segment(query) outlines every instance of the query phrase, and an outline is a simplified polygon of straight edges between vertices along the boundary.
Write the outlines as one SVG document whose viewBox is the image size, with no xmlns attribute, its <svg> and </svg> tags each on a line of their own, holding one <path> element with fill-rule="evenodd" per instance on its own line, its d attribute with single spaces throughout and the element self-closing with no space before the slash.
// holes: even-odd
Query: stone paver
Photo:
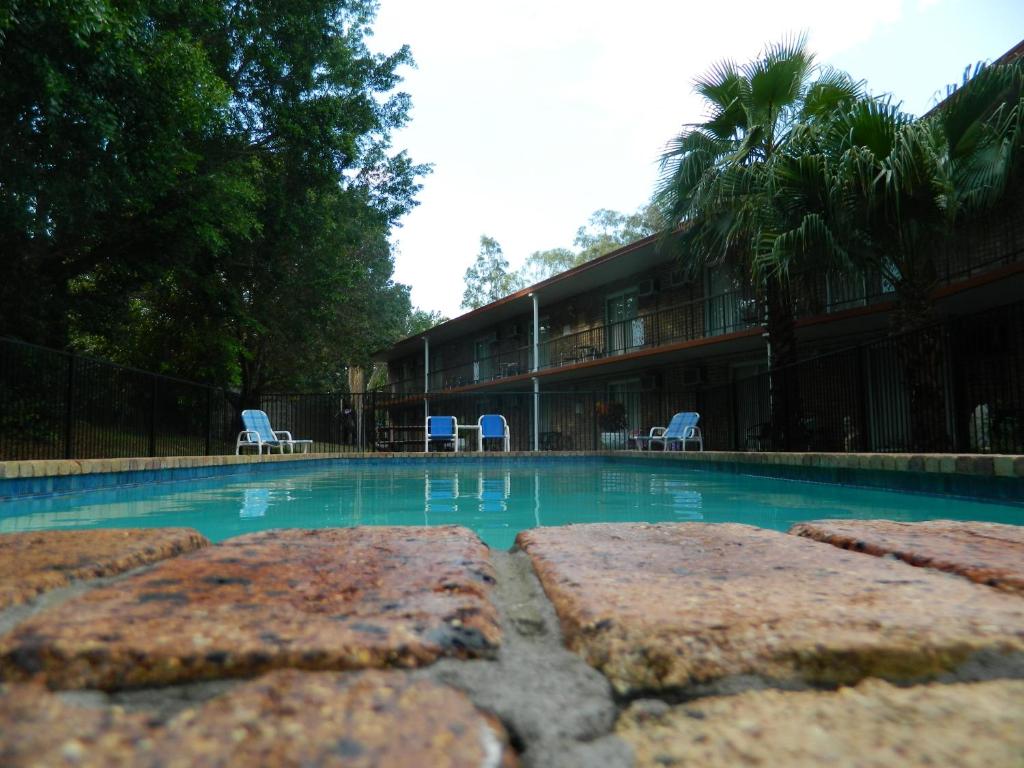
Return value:
<svg viewBox="0 0 1024 768">
<path fill-rule="evenodd" d="M 750 673 L 774 680 L 827 684 L 853 683 L 870 675 L 898 681 L 924 679 L 958 668 L 976 652 L 985 651 L 999 660 L 1006 653 L 1018 660 L 1024 649 L 1024 601 L 968 581 L 890 560 L 865 556 L 796 537 L 739 524 L 598 524 L 536 529 L 519 534 L 516 543 L 528 553 L 559 616 L 567 644 L 608 677 L 620 693 L 689 686 Z"/>
<path fill-rule="evenodd" d="M 884 520 L 820 520 L 795 525 L 788 532 L 839 547 L 878 556 L 893 555 L 910 564 L 956 573 L 974 581 L 1006 591 L 1024 594 L 1024 526 L 1005 525 L 993 523 L 940 520 L 912 523 Z"/>
<path fill-rule="evenodd" d="M 956 766 L 963 768 L 1024 765 L 1024 681 L 1002 681 L 898 688 L 875 679 L 851 688 L 825 692 L 752 691 L 733 696 L 710 697 L 660 711 L 643 702 L 637 702 L 618 720 L 617 733 L 633 747 L 638 768 L 693 765 L 708 768 L 745 765 L 788 767 L 913 768 L 920 766 Z"/>
<path fill-rule="evenodd" d="M 210 542 L 195 530 L 187 528 L 157 528 L 153 529 L 113 529 L 33 532 L 0 534 L 0 609 L 27 601 L 46 591 L 67 585 L 74 580 L 111 576 L 140 566 L 207 546 Z"/>
<path fill-rule="evenodd" d="M 422 665 L 443 656 L 470 657 L 492 655 L 501 639 L 497 611 L 490 599 L 494 578 L 486 547 L 470 530 L 454 527 L 416 528 L 368 527 L 312 531 L 286 530 L 247 535 L 189 555 L 162 562 L 150 570 L 95 589 L 26 620 L 0 639 L 0 680 L 44 679 L 51 687 L 116 689 L 233 676 L 249 676 L 272 668 L 337 669 Z"/>
<path fill-rule="evenodd" d="M 515 761 L 500 723 L 476 710 L 465 694 L 434 682 L 413 680 L 407 672 L 332 673 L 279 670 L 243 685 L 196 708 L 183 711 L 165 725 L 150 724 L 142 714 L 126 713 L 116 708 L 93 709 L 65 702 L 35 685 L 16 685 L 0 695 L 0 764 L 13 767 L 35 765 L 192 767 L 197 766 L 343 766 L 357 768 L 376 766 L 512 766 Z"/>
</svg>

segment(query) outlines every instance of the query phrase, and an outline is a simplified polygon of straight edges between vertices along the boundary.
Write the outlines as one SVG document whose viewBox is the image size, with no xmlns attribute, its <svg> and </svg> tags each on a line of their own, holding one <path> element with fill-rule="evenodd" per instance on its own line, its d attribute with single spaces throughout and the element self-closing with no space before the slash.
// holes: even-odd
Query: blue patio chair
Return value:
<svg viewBox="0 0 1024 768">
<path fill-rule="evenodd" d="M 425 436 L 425 452 L 429 452 L 431 442 L 451 443 L 454 452 L 458 452 L 458 428 L 457 419 L 452 416 L 428 416 L 426 421 Z"/>
<path fill-rule="evenodd" d="M 680 445 L 685 452 L 687 442 L 698 442 L 700 452 L 704 450 L 703 438 L 701 430 L 698 424 L 700 417 L 699 413 L 693 412 L 681 412 L 675 414 L 667 427 L 653 427 L 648 436 L 637 436 L 635 440 L 638 448 L 650 450 L 655 443 L 661 443 L 663 450 L 672 450 L 673 446 Z"/>
<path fill-rule="evenodd" d="M 289 431 L 276 431 L 272 430 L 267 414 L 261 410 L 245 410 L 241 413 L 244 429 L 239 433 L 236 443 L 236 456 L 243 447 L 256 447 L 261 455 L 265 446 L 269 455 L 275 447 L 282 454 L 287 446 L 289 452 L 294 452 L 295 446 L 300 445 L 304 447 L 304 451 L 308 452 L 313 440 L 295 440 Z"/>
<path fill-rule="evenodd" d="M 501 440 L 503 452 L 510 452 L 510 433 L 506 419 L 502 415 L 490 414 L 479 416 L 478 423 L 478 446 L 480 451 L 484 450 L 485 440 Z"/>
</svg>

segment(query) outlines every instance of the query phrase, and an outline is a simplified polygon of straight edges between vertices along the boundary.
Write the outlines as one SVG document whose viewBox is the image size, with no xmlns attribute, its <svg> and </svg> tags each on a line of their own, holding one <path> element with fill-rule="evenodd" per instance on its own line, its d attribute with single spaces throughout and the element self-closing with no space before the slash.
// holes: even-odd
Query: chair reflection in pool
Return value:
<svg viewBox="0 0 1024 768">
<path fill-rule="evenodd" d="M 425 512 L 456 512 L 458 508 L 457 501 L 459 497 L 459 476 L 432 477 L 429 472 L 425 474 Z"/>
<path fill-rule="evenodd" d="M 508 510 L 507 502 L 511 494 L 511 473 L 507 471 L 500 477 L 487 477 L 481 472 L 478 479 L 478 493 L 480 501 L 480 510 L 486 512 L 503 512 Z"/>
<path fill-rule="evenodd" d="M 497 414 L 486 414 L 479 417 L 478 422 L 478 447 L 480 451 L 484 450 L 487 441 L 501 440 L 502 451 L 510 452 L 510 434 L 507 422 L 503 415 Z"/>
<path fill-rule="evenodd" d="M 239 512 L 239 517 L 244 519 L 253 518 L 257 518 L 265 516 L 270 500 L 270 488 L 245 488 L 243 492 L 242 506 Z"/>
</svg>

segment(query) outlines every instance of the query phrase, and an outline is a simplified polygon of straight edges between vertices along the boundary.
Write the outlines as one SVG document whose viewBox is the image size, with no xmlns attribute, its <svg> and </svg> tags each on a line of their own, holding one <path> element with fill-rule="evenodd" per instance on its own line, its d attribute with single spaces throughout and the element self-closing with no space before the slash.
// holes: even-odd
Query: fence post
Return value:
<svg viewBox="0 0 1024 768">
<path fill-rule="evenodd" d="M 870 383 L 868 378 L 869 374 L 867 361 L 868 349 L 862 346 L 857 352 L 858 371 L 857 376 L 859 399 L 860 422 L 859 427 L 859 440 L 855 441 L 851 440 L 849 449 L 844 446 L 848 453 L 856 449 L 862 451 L 868 451 L 871 444 L 870 431 L 871 416 L 869 412 L 870 405 L 869 390 Z"/>
<path fill-rule="evenodd" d="M 212 438 L 212 388 L 206 388 L 206 423 L 205 438 L 204 455 L 211 456 Z"/>
<path fill-rule="evenodd" d="M 68 366 L 67 385 L 65 409 L 65 435 L 64 458 L 69 460 L 74 458 L 74 399 L 75 377 L 75 356 L 72 354 L 68 354 Z"/>
<path fill-rule="evenodd" d="M 156 419 L 158 388 L 158 379 L 154 374 L 152 378 L 151 401 L 149 435 L 149 457 L 156 457 Z"/>
<path fill-rule="evenodd" d="M 730 415 L 732 427 L 730 431 L 731 437 L 730 450 L 746 450 L 745 444 L 743 444 L 740 428 L 738 413 L 738 383 L 734 378 L 730 385 Z"/>
</svg>

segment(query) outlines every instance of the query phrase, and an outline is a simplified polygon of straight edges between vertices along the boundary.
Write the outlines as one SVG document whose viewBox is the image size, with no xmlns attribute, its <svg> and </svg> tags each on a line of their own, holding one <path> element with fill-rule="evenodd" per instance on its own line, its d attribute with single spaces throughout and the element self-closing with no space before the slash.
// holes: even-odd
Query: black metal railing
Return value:
<svg viewBox="0 0 1024 768">
<path fill-rule="evenodd" d="M 539 369 L 558 368 L 669 344 L 728 334 L 756 326 L 761 322 L 763 310 L 751 293 L 746 291 L 733 291 L 677 304 L 621 321 L 606 323 L 544 341 L 538 347 Z M 429 390 L 435 392 L 456 389 L 470 385 L 497 381 L 529 373 L 533 368 L 533 349 L 528 343 L 468 362 L 435 369 L 430 373 Z M 423 393 L 423 383 L 421 378 L 394 380 L 378 391 L 400 394 Z"/>
<path fill-rule="evenodd" d="M 313 439 L 313 451 L 422 450 L 425 415 L 455 415 L 462 425 L 473 425 L 484 413 L 500 413 L 508 420 L 514 450 L 625 450 L 656 426 L 666 426 L 676 411 L 699 411 L 706 450 L 1024 453 L 1024 302 L 949 320 L 903 336 L 884 338 L 729 383 L 664 390 L 652 376 L 650 390 L 629 392 L 601 390 L 531 392 L 527 383 L 511 380 L 506 391 L 326 394 L 266 394 L 260 402 L 275 429 L 288 429 L 296 439 Z M 237 397 L 228 391 L 9 340 L 0 340 L 0 459 L 43 459 L 213 454 L 233 452 L 239 424 Z M 464 429 L 464 448 L 474 448 L 476 433 Z"/>
<path fill-rule="evenodd" d="M 234 441 L 232 433 L 238 413 L 224 390 L 68 353 L 11 340 L 0 341 L 0 459 L 63 459 L 129 457 L 223 453 Z"/>
<path fill-rule="evenodd" d="M 670 391 L 660 389 L 638 392 L 541 392 L 536 398 L 531 391 L 436 393 L 409 398 L 375 394 L 373 423 L 392 429 L 419 430 L 417 440 L 379 440 L 377 449 L 421 450 L 424 403 L 430 414 L 455 415 L 461 423 L 474 422 L 482 412 L 503 412 L 513 426 L 512 445 L 524 450 L 534 447 L 534 407 L 538 407 L 538 444 L 542 449 L 585 450 L 627 448 L 654 426 L 665 426 L 676 411 L 699 411 L 707 449 L 759 451 L 1024 453 L 1024 302 L 950 320 L 903 336 L 885 338 L 813 358 L 785 368 L 719 385 L 702 385 Z"/>
</svg>

